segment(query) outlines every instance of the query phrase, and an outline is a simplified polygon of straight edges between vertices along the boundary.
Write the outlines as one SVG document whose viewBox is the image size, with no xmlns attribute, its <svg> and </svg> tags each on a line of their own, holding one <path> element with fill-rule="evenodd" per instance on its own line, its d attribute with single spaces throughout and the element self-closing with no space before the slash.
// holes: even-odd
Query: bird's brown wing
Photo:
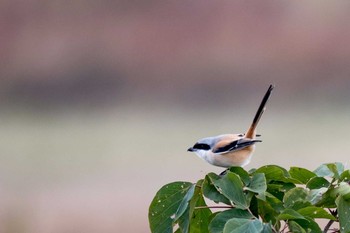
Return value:
<svg viewBox="0 0 350 233">
<path fill-rule="evenodd" d="M 235 140 L 227 143 L 224 145 L 218 146 L 220 147 L 213 148 L 212 152 L 214 153 L 218 153 L 222 154 L 223 153 L 235 151 L 240 150 L 256 143 L 257 142 L 261 142 L 261 140 L 257 140 L 253 139 L 242 138 L 242 139 Z"/>
</svg>

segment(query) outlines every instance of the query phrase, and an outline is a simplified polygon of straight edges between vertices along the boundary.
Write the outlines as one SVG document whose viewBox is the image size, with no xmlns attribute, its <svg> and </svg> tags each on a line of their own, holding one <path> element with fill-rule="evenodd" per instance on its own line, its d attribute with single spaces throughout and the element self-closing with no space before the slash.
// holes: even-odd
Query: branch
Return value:
<svg viewBox="0 0 350 233">
<path fill-rule="evenodd" d="M 336 221 L 334 220 L 329 220 L 329 221 L 325 227 L 323 233 L 327 233 L 330 229 L 331 225 Z M 329 210 L 331 214 L 335 217 L 337 217 L 337 210 L 334 211 L 330 210 Z"/>
<path fill-rule="evenodd" d="M 278 231 L 281 233 L 282 233 L 286 230 L 288 225 L 287 224 L 288 221 L 284 221 L 284 225 L 282 229 L 283 230 Z"/>
</svg>

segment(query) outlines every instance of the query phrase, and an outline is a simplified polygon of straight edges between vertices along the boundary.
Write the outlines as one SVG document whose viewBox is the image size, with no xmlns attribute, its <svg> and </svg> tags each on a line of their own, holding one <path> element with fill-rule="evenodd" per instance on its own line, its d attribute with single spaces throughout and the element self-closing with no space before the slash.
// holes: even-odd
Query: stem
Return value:
<svg viewBox="0 0 350 233">
<path fill-rule="evenodd" d="M 249 213 L 253 216 L 255 216 L 251 211 L 249 208 L 247 209 Z"/>
<path fill-rule="evenodd" d="M 336 220 L 329 220 L 329 221 L 325 227 L 323 233 L 327 233 L 329 230 L 331 226 L 335 221 Z M 330 210 L 329 210 L 331 214 L 335 217 L 337 217 L 337 210 L 334 211 Z"/>
<path fill-rule="evenodd" d="M 327 233 L 331 226 L 334 222 L 334 220 L 330 220 L 325 227 L 323 233 Z"/>
<path fill-rule="evenodd" d="M 288 220 L 286 221 L 284 221 L 284 226 L 283 226 L 281 231 L 278 232 L 282 233 L 286 231 L 284 230 L 286 230 L 288 225 L 287 224 Z"/>
<path fill-rule="evenodd" d="M 195 207 L 195 209 L 199 209 L 214 208 L 235 208 L 231 206 L 197 206 L 199 207 Z"/>
</svg>

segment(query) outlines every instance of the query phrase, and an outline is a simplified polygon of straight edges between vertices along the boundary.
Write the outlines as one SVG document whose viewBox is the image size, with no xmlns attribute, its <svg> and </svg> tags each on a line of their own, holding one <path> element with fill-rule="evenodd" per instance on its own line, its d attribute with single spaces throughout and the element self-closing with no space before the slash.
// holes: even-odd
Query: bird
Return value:
<svg viewBox="0 0 350 233">
<path fill-rule="evenodd" d="M 252 123 L 248 129 L 246 133 L 234 134 L 224 134 L 216 136 L 203 138 L 199 140 L 191 147 L 186 151 L 193 152 L 209 163 L 216 166 L 227 168 L 234 166 L 238 166 L 243 167 L 250 163 L 251 158 L 253 153 L 255 149 L 255 144 L 262 141 L 255 138 L 261 136 L 256 133 L 256 128 L 262 115 L 266 109 L 266 105 L 275 86 L 276 85 L 271 84 L 268 89 L 262 100 L 260 105 L 256 113 Z"/>
</svg>

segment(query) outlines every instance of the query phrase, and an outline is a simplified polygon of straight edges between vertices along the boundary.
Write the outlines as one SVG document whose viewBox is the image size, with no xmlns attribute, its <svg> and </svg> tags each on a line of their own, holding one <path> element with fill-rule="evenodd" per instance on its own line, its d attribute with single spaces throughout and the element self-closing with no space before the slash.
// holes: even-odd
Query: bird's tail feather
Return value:
<svg viewBox="0 0 350 233">
<path fill-rule="evenodd" d="M 251 125 L 246 134 L 246 138 L 254 138 L 255 136 L 255 130 L 258 123 L 262 115 L 266 108 L 266 104 L 268 101 L 272 91 L 273 90 L 275 86 L 274 85 L 270 85 L 266 93 L 263 98 L 261 103 L 258 109 Z"/>
</svg>

